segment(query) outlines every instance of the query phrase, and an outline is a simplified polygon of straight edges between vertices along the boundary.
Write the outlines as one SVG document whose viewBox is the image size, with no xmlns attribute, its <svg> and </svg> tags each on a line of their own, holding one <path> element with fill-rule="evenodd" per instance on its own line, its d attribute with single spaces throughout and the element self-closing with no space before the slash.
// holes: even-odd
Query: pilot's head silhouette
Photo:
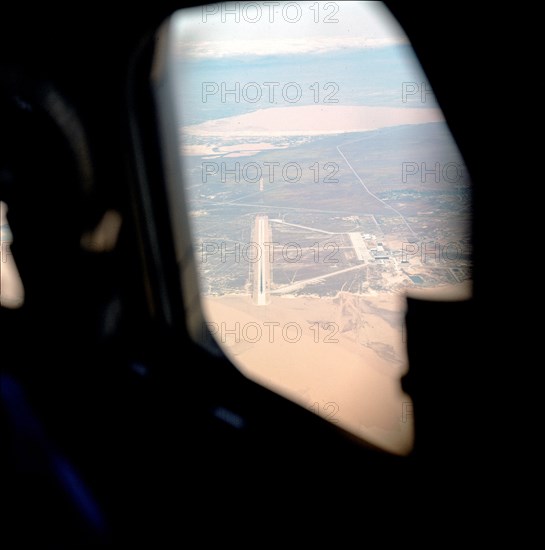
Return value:
<svg viewBox="0 0 545 550">
<path fill-rule="evenodd" d="M 12 78 L 0 83 L 0 117 L 2 124 L 0 131 L 0 198 L 7 206 L 7 220 L 13 240 L 11 246 L 4 245 L 4 261 L 10 255 L 15 261 L 25 287 L 25 308 L 70 301 L 78 265 L 79 244 L 82 232 L 89 224 L 87 210 L 84 209 L 85 199 L 89 197 L 90 179 L 88 156 L 85 139 L 74 112 L 55 90 L 47 85 L 29 86 Z"/>
</svg>

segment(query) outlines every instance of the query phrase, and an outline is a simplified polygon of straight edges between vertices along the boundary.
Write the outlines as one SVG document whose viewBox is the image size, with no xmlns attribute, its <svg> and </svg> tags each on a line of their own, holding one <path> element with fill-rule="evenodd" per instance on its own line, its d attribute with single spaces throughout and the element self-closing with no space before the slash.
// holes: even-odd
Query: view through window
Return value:
<svg viewBox="0 0 545 550">
<path fill-rule="evenodd" d="M 177 12 L 171 19 L 168 43 L 168 70 L 174 91 L 179 155 L 192 232 L 193 248 L 205 318 L 203 336 L 209 331 L 235 365 L 248 376 L 370 442 L 401 455 L 410 451 L 413 442 L 412 403 L 400 387 L 400 378 L 408 368 L 403 324 L 405 295 L 413 293 L 441 299 L 464 299 L 470 296 L 470 181 L 463 162 L 407 38 L 387 9 L 380 2 L 238 2 L 215 4 Z"/>
</svg>

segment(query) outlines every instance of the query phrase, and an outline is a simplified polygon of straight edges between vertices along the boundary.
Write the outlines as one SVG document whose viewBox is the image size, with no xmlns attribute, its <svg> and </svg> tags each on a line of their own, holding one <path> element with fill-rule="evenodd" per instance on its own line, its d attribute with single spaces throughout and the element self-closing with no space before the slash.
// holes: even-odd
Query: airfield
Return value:
<svg viewBox="0 0 545 550">
<path fill-rule="evenodd" d="M 207 328 L 243 374 L 273 389 L 357 435 L 395 453 L 406 454 L 412 448 L 412 403 L 400 388 L 400 378 L 408 368 L 403 318 L 405 297 L 408 293 L 432 299 L 465 299 L 471 295 L 470 183 L 445 125 L 433 109 L 419 109 L 396 122 L 396 109 L 355 109 L 347 132 L 336 132 L 339 116 L 349 117 L 347 108 L 324 117 L 322 107 L 293 107 L 284 135 L 274 130 L 281 127 L 286 109 L 265 115 L 259 112 L 184 128 L 183 152 L 193 238 Z M 426 167 L 458 166 L 463 175 L 454 182 L 438 170 L 428 175 Z M 235 121 L 238 125 L 236 137 L 226 132 Z"/>
</svg>

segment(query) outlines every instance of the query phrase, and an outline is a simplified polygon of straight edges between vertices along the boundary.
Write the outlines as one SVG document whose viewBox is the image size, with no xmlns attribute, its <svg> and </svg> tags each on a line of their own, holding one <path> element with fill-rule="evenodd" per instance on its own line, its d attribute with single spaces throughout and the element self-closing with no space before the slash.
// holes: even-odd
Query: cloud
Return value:
<svg viewBox="0 0 545 550">
<path fill-rule="evenodd" d="M 382 2 L 339 2 L 274 2 L 274 16 L 271 20 L 265 9 L 256 22 L 250 21 L 244 11 L 246 4 L 251 6 L 270 4 L 261 2 L 249 2 L 220 3 L 207 7 L 216 14 L 204 16 L 202 10 L 193 8 L 177 12 L 173 18 L 174 40 L 175 53 L 190 58 L 215 58 L 322 53 L 346 49 L 376 48 L 396 44 L 408 44 L 405 33 Z M 290 20 L 290 13 L 296 8 L 300 18 L 295 22 Z M 228 15 L 222 12 L 227 8 L 239 12 L 236 18 L 232 12 Z"/>
<path fill-rule="evenodd" d="M 350 49 L 378 48 L 387 46 L 410 43 L 405 37 L 387 38 L 367 38 L 359 35 L 358 37 L 322 37 L 277 39 L 245 40 L 190 41 L 179 39 L 176 44 L 176 55 L 188 58 L 216 58 L 258 56 L 269 56 L 324 53 Z"/>
</svg>

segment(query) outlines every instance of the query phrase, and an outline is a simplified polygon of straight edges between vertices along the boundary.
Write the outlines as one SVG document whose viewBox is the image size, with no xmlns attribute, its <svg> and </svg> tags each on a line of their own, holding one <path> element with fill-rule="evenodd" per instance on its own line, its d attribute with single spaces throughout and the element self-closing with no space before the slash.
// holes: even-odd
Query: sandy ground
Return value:
<svg viewBox="0 0 545 550">
<path fill-rule="evenodd" d="M 310 105 L 262 109 L 246 114 L 213 120 L 199 124 L 182 127 L 186 135 L 235 137 L 246 136 L 262 136 L 321 135 L 368 131 L 392 126 L 443 121 L 444 119 L 440 109 L 430 108 L 400 108 L 357 106 Z"/>
<path fill-rule="evenodd" d="M 413 432 L 410 398 L 400 390 L 400 377 L 407 368 L 401 323 L 402 297 L 393 295 L 367 296 L 360 322 L 354 322 L 354 308 L 336 298 L 303 297 L 291 298 L 273 297 L 270 306 L 255 306 L 249 296 L 207 297 L 203 299 L 204 311 L 217 340 L 232 361 L 245 375 L 325 417 L 357 435 L 394 453 L 405 454 L 412 448 Z M 400 323 L 391 323 L 397 318 Z"/>
</svg>

